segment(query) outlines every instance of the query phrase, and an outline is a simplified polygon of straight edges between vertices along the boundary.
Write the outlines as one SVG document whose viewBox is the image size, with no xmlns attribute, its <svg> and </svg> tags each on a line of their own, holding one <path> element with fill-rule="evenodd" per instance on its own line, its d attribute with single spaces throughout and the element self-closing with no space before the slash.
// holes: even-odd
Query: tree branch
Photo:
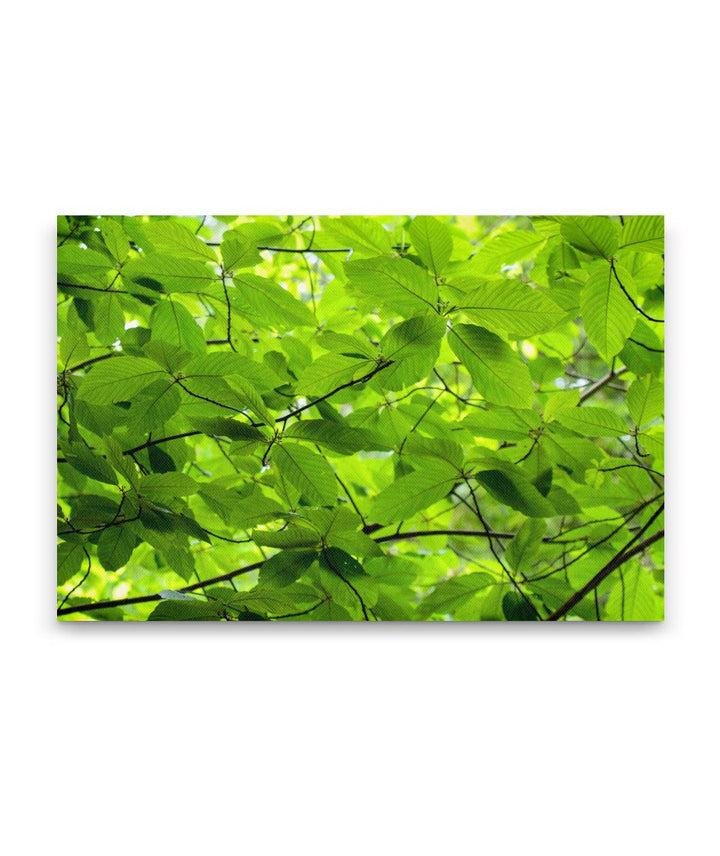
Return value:
<svg viewBox="0 0 720 856">
<path fill-rule="evenodd" d="M 284 423 L 291 418 L 307 410 L 328 399 L 341 390 L 363 383 L 369 380 L 377 374 L 392 364 L 392 361 L 386 361 L 376 366 L 371 372 L 358 379 L 347 382 L 337 387 L 326 394 L 290 412 L 284 416 L 279 417 L 274 421 Z"/>
<path fill-rule="evenodd" d="M 640 553 L 657 541 L 664 537 L 664 528 L 630 549 L 635 542 L 652 524 L 664 509 L 663 503 L 653 514 L 648 521 L 608 563 L 592 577 L 590 581 L 550 615 L 546 620 L 557 620 L 563 617 L 589 593 L 598 587 L 608 575 L 631 558 Z"/>
<path fill-rule="evenodd" d="M 627 290 L 621 281 L 617 273 L 614 262 L 611 258 L 610 263 L 611 271 L 624 294 L 637 311 L 647 319 L 656 323 L 665 323 L 663 319 L 655 318 L 647 313 L 640 307 Z"/>
<path fill-rule="evenodd" d="M 617 369 L 611 369 L 608 374 L 590 386 L 583 392 L 581 394 L 579 404 L 582 404 L 614 379 L 627 371 L 627 367 L 621 367 Z"/>
<path fill-rule="evenodd" d="M 301 254 L 310 253 L 316 254 L 329 253 L 347 253 L 352 251 L 352 248 L 323 249 L 315 248 L 302 248 L 298 249 L 267 246 L 257 246 L 257 250 L 262 250 L 285 253 L 297 253 Z"/>
</svg>

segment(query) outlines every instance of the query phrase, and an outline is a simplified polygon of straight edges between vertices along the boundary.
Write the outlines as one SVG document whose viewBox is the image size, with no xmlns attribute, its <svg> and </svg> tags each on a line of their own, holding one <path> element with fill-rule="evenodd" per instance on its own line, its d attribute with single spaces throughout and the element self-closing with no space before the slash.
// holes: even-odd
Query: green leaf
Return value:
<svg viewBox="0 0 720 856">
<path fill-rule="evenodd" d="M 374 219 L 358 216 L 342 216 L 340 217 L 325 217 L 321 219 L 322 229 L 338 243 L 352 249 L 354 257 L 373 256 L 388 254 L 392 253 L 392 244 L 390 234 L 379 224 Z"/>
<path fill-rule="evenodd" d="M 205 290 L 217 282 L 217 275 L 206 262 L 157 253 L 152 253 L 127 261 L 122 270 L 123 280 L 130 291 L 140 291 L 140 293 L 177 292 L 193 292 Z"/>
<path fill-rule="evenodd" d="M 661 416 L 664 410 L 664 387 L 662 383 L 656 380 L 651 375 L 634 380 L 627 392 L 627 407 L 636 426 L 641 427 L 648 424 Z"/>
<path fill-rule="evenodd" d="M 226 382 L 234 393 L 240 404 L 245 408 L 251 410 L 264 424 L 272 426 L 274 423 L 274 418 L 272 414 L 265 405 L 262 399 L 255 389 L 248 381 L 243 378 L 234 375 L 227 377 Z"/>
<path fill-rule="evenodd" d="M 396 361 L 404 360 L 415 356 L 420 352 L 425 353 L 430 346 L 436 346 L 445 334 L 447 327 L 447 321 L 440 316 L 433 314 L 416 318 L 412 318 L 392 326 L 380 342 L 379 348 L 384 358 Z"/>
<path fill-rule="evenodd" d="M 68 541 L 59 543 L 57 547 L 57 581 L 58 585 L 63 585 L 77 573 L 81 568 L 85 554 L 85 550 L 82 540 Z"/>
<path fill-rule="evenodd" d="M 559 423 L 580 434 L 590 437 L 621 437 L 630 434 L 630 429 L 621 417 L 616 413 L 608 408 L 587 406 L 563 409 L 557 414 L 556 418 Z"/>
<path fill-rule="evenodd" d="M 437 585 L 420 603 L 417 610 L 418 618 L 428 618 L 433 615 L 444 615 L 454 613 L 457 609 L 473 600 L 482 591 L 495 583 L 492 575 L 482 572 L 477 572 L 453 577 Z"/>
<path fill-rule="evenodd" d="M 406 519 L 428 507 L 446 496 L 452 488 L 457 478 L 457 473 L 455 468 L 445 462 L 429 462 L 423 470 L 407 474 L 393 482 L 376 496 L 371 506 L 370 517 L 374 522 L 385 524 Z"/>
<path fill-rule="evenodd" d="M 484 282 L 470 292 L 459 297 L 455 296 L 459 309 L 472 320 L 497 333 L 511 336 L 515 338 L 532 336 L 552 329 L 565 317 L 567 313 L 542 292 L 522 283 L 511 280 Z"/>
<path fill-rule="evenodd" d="M 332 469 L 325 459 L 295 442 L 285 441 L 274 445 L 271 454 L 272 463 L 277 469 L 280 478 L 290 483 L 304 497 L 311 503 L 321 505 L 332 505 L 336 502 L 338 488 Z"/>
<path fill-rule="evenodd" d="M 136 541 L 136 537 L 126 524 L 105 529 L 99 536 L 97 547 L 99 560 L 105 569 L 109 571 L 115 571 L 126 565 L 132 554 Z"/>
<path fill-rule="evenodd" d="M 305 587 L 294 587 L 292 591 L 274 589 L 266 586 L 258 586 L 250 590 L 233 595 L 231 605 L 240 605 L 257 613 L 275 616 L 281 616 L 285 613 L 293 613 L 306 604 L 319 600 L 315 592 Z"/>
<path fill-rule="evenodd" d="M 475 273 L 484 274 L 498 274 L 502 267 L 511 265 L 533 256 L 540 251 L 547 241 L 547 235 L 541 234 L 534 231 L 516 230 L 502 232 L 486 241 L 471 261 L 471 268 Z"/>
<path fill-rule="evenodd" d="M 87 377 L 82 381 L 79 394 L 83 400 L 96 405 L 111 404 L 117 401 L 131 401 L 141 390 L 157 380 L 168 376 L 153 360 L 128 356 L 112 359 L 96 364 L 91 368 Z"/>
<path fill-rule="evenodd" d="M 362 295 L 367 297 L 377 304 L 408 318 L 426 313 L 430 309 L 434 311 L 437 305 L 437 287 L 426 271 L 406 259 L 378 257 L 366 260 L 351 261 L 344 264 L 345 273 L 351 285 Z"/>
<path fill-rule="evenodd" d="M 257 545 L 282 549 L 317 548 L 320 544 L 320 535 L 316 530 L 291 522 L 287 527 L 276 531 L 271 531 L 255 529 L 252 532 L 252 538 Z"/>
<path fill-rule="evenodd" d="M 608 597 L 605 612 L 605 620 L 634 621 L 650 621 L 661 620 L 662 616 L 659 610 L 659 601 L 654 589 L 652 574 L 635 563 L 629 568 L 622 569 L 622 576 L 614 585 Z"/>
<path fill-rule="evenodd" d="M 292 584 L 311 566 L 318 556 L 317 552 L 313 550 L 293 549 L 284 549 L 265 561 L 260 569 L 259 576 L 259 584 L 263 586 L 284 587 Z"/>
<path fill-rule="evenodd" d="M 585 329 L 590 340 L 607 364 L 621 351 L 636 322 L 637 312 L 621 289 L 614 276 L 610 267 L 601 267 L 591 274 L 582 292 L 581 307 Z M 626 288 L 632 287 L 629 275 L 622 280 Z"/>
<path fill-rule="evenodd" d="M 474 408 L 460 423 L 461 427 L 466 429 L 476 436 L 505 441 L 521 441 L 527 439 L 530 431 L 540 428 L 540 417 L 534 410 L 505 407 L 493 407 L 487 410 L 481 410 Z"/>
<path fill-rule="evenodd" d="M 297 387 L 302 394 L 315 398 L 365 375 L 372 370 L 376 363 L 365 358 L 360 358 L 344 356 L 333 353 L 322 355 L 303 371 L 298 380 Z"/>
<path fill-rule="evenodd" d="M 423 263 L 433 274 L 438 275 L 444 271 L 452 254 L 453 244 L 451 233 L 447 226 L 431 216 L 416 216 L 410 225 L 409 232 L 413 246 Z"/>
<path fill-rule="evenodd" d="M 589 255 L 609 259 L 616 251 L 618 247 L 618 225 L 607 217 L 589 216 L 560 217 L 561 225 L 561 234 L 571 245 Z"/>
<path fill-rule="evenodd" d="M 205 602 L 198 600 L 183 600 L 170 599 L 161 601 L 148 618 L 149 621 L 216 621 L 226 616 L 227 611 L 224 604 L 211 601 Z"/>
<path fill-rule="evenodd" d="M 512 569 L 523 575 L 527 575 L 539 553 L 541 543 L 546 531 L 546 524 L 543 519 L 531 518 L 524 522 L 505 551 L 505 558 Z"/>
<path fill-rule="evenodd" d="M 170 472 L 161 474 L 150 474 L 141 478 L 139 485 L 139 494 L 153 502 L 162 502 L 171 500 L 178 496 L 186 496 L 197 492 L 198 486 L 194 480 L 183 473 L 177 472 Z"/>
<path fill-rule="evenodd" d="M 233 276 L 234 288 L 228 288 L 228 296 L 234 309 L 259 329 L 273 328 L 283 330 L 290 330 L 296 327 L 315 327 L 317 322 L 309 308 L 274 281 L 245 272 Z"/>
<path fill-rule="evenodd" d="M 528 369 L 517 353 L 513 352 L 509 345 L 496 335 L 479 326 L 462 324 L 454 324 L 448 335 L 448 340 L 452 350 L 467 368 L 477 389 L 487 400 L 499 405 L 508 405 L 522 408 L 530 406 L 533 398 L 533 387 Z"/>
<path fill-rule="evenodd" d="M 132 400 L 130 409 L 127 414 L 128 422 L 139 429 L 146 431 L 154 430 L 165 424 L 179 409 L 181 402 L 181 395 L 179 390 L 167 376 L 163 379 L 155 381 L 140 391 Z"/>
<path fill-rule="evenodd" d="M 311 441 L 344 455 L 350 455 L 360 451 L 389 451 L 392 447 L 376 433 L 366 429 L 356 428 L 339 423 L 322 420 L 304 420 L 291 424 L 285 432 L 285 436 Z"/>
<path fill-rule="evenodd" d="M 100 223 L 100 227 L 104 242 L 115 263 L 122 264 L 128 255 L 130 249 L 129 238 L 119 223 L 111 219 L 103 218 Z"/>
<path fill-rule="evenodd" d="M 539 620 L 537 615 L 528 601 L 515 591 L 510 591 L 503 596 L 502 607 L 505 618 L 509 621 L 514 621 Z"/>
<path fill-rule="evenodd" d="M 95 480 L 103 483 L 113 485 L 117 484 L 117 477 L 112 467 L 102 458 L 91 451 L 84 443 L 76 442 L 63 444 L 63 449 L 68 463 L 78 471 Z"/>
<path fill-rule="evenodd" d="M 403 455 L 407 457 L 431 458 L 443 461 L 455 469 L 458 473 L 462 470 L 463 456 L 463 449 L 459 444 L 447 439 L 431 438 L 422 437 L 417 434 L 410 434 L 403 448 Z"/>
<path fill-rule="evenodd" d="M 203 331 L 186 308 L 176 301 L 168 299 L 159 303 L 154 307 L 151 317 L 152 340 L 161 340 L 169 343 L 181 349 L 197 354 L 203 354 L 207 351 Z"/>
<path fill-rule="evenodd" d="M 193 358 L 186 366 L 183 373 L 188 380 L 197 381 L 200 385 L 208 379 L 235 376 L 249 384 L 260 394 L 281 385 L 282 381 L 274 372 L 265 365 L 238 353 L 219 352 Z M 201 385 L 198 391 L 202 391 Z"/>
<path fill-rule="evenodd" d="M 105 288 L 109 286 L 113 276 L 113 261 L 105 255 L 90 249 L 84 249 L 77 245 L 68 243 L 58 248 L 57 255 L 57 266 L 58 282 L 85 285 Z"/>
<path fill-rule="evenodd" d="M 252 232 L 228 231 L 223 236 L 221 247 L 224 268 L 228 271 L 234 271 L 253 267 L 261 262 L 260 252 L 256 249 L 256 237 Z"/>
<path fill-rule="evenodd" d="M 221 436 L 236 440 L 261 441 L 267 442 L 267 438 L 257 428 L 235 419 L 219 417 L 190 417 L 189 422 L 195 428 L 211 436 Z"/>
<path fill-rule="evenodd" d="M 525 475 L 517 465 L 488 455 L 477 462 L 479 468 L 474 477 L 497 501 L 519 511 L 528 517 L 539 518 L 556 516 L 556 511 L 552 504 Z"/>
<path fill-rule="evenodd" d="M 217 263 L 217 256 L 215 251 L 180 223 L 170 220 L 153 220 L 144 224 L 142 228 L 146 237 L 156 252 L 169 254 L 177 258 L 183 258 L 202 261 L 208 260 Z"/>
<path fill-rule="evenodd" d="M 625 224 L 621 231 L 619 249 L 634 252 L 664 254 L 664 216 L 633 216 L 625 219 Z"/>
<path fill-rule="evenodd" d="M 578 389 L 572 389 L 565 391 L 554 393 L 547 398 L 544 410 L 544 421 L 548 423 L 556 419 L 562 411 L 574 408 L 578 406 L 580 402 L 580 393 Z"/>
</svg>

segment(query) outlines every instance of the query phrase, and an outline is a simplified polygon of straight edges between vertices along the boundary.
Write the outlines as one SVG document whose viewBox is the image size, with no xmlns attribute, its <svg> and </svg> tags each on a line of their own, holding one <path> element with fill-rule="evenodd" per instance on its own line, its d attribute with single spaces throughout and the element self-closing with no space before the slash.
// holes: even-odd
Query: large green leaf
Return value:
<svg viewBox="0 0 720 856">
<path fill-rule="evenodd" d="M 143 225 L 142 229 L 148 241 L 156 252 L 169 254 L 177 258 L 184 258 L 195 260 L 217 262 L 217 255 L 214 249 L 208 246 L 199 238 L 183 225 L 172 220 L 152 220 Z"/>
<path fill-rule="evenodd" d="M 96 405 L 110 404 L 117 401 L 130 401 L 144 388 L 168 375 L 154 362 L 144 358 L 122 356 L 94 365 L 80 387 L 80 395 L 86 401 Z"/>
<path fill-rule="evenodd" d="M 124 566 L 129 560 L 132 554 L 136 539 L 132 531 L 125 525 L 121 525 L 106 529 L 100 534 L 98 541 L 98 559 L 106 570 L 114 571 Z"/>
<path fill-rule="evenodd" d="M 487 456 L 476 461 L 478 469 L 474 476 L 475 480 L 480 484 L 499 502 L 519 511 L 528 517 L 539 518 L 556 516 L 557 512 L 553 505 L 537 488 L 517 465 L 492 456 Z"/>
<path fill-rule="evenodd" d="M 124 266 L 122 272 L 123 280 L 130 291 L 138 290 L 142 293 L 163 292 L 195 292 L 207 289 L 217 282 L 217 276 L 213 269 L 206 262 L 158 253 L 152 253 L 129 260 Z"/>
<path fill-rule="evenodd" d="M 664 410 L 664 385 L 649 375 L 642 378 L 637 378 L 629 387 L 627 393 L 627 403 L 629 412 L 635 424 L 640 427 L 648 424 L 660 416 Z"/>
<path fill-rule="evenodd" d="M 625 223 L 621 231 L 619 249 L 634 252 L 664 254 L 664 216 L 632 216 L 625 219 Z"/>
<path fill-rule="evenodd" d="M 287 330 L 297 327 L 316 327 L 316 320 L 308 307 L 280 285 L 272 280 L 249 273 L 241 272 L 233 277 L 234 288 L 228 288 L 229 298 L 233 308 L 254 325 L 260 329 L 272 328 Z"/>
<path fill-rule="evenodd" d="M 610 592 L 605 609 L 605 620 L 636 621 L 653 621 L 658 617 L 658 604 L 654 589 L 652 577 L 650 573 L 635 563 L 634 565 L 618 573 L 619 578 Z"/>
<path fill-rule="evenodd" d="M 85 554 L 85 549 L 82 540 L 81 539 L 59 543 L 57 547 L 57 579 L 58 585 L 62 585 L 74 576 L 81 568 Z"/>
<path fill-rule="evenodd" d="M 304 497 L 310 502 L 319 505 L 330 505 L 336 502 L 338 487 L 331 467 L 321 455 L 306 448 L 298 443 L 287 440 L 277 444 L 273 447 L 271 460 L 278 472 L 278 477 L 290 483 Z"/>
<path fill-rule="evenodd" d="M 353 427 L 339 423 L 318 419 L 311 420 L 305 419 L 291 424 L 285 432 L 285 436 L 307 440 L 328 448 L 341 454 L 348 455 L 361 451 L 389 451 L 392 447 L 378 434 L 366 429 Z"/>
<path fill-rule="evenodd" d="M 360 294 L 367 297 L 377 304 L 408 318 L 424 314 L 429 310 L 435 310 L 437 305 L 437 287 L 426 271 L 406 259 L 380 257 L 363 260 L 346 262 L 344 266 L 345 273 L 351 285 L 355 287 Z"/>
<path fill-rule="evenodd" d="M 515 230 L 502 232 L 492 237 L 483 244 L 472 261 L 472 268 L 476 273 L 488 275 L 498 274 L 503 267 L 511 265 L 535 255 L 545 244 L 548 236 L 534 231 Z"/>
<path fill-rule="evenodd" d="M 418 618 L 427 618 L 433 615 L 453 614 L 458 608 L 467 604 L 480 592 L 493 585 L 495 581 L 491 575 L 483 572 L 477 572 L 454 577 L 438 584 L 423 600 L 420 604 L 417 611 Z"/>
<path fill-rule="evenodd" d="M 390 234 L 379 224 L 371 218 L 356 216 L 343 216 L 331 218 L 322 218 L 323 231 L 331 236 L 335 242 L 352 249 L 354 257 L 374 256 L 392 253 L 392 245 Z"/>
<path fill-rule="evenodd" d="M 587 216 L 561 217 L 561 234 L 570 244 L 588 255 L 609 259 L 618 248 L 618 225 L 607 217 Z"/>
<path fill-rule="evenodd" d="M 587 406 L 563 409 L 557 416 L 557 421 L 564 426 L 585 436 L 592 437 L 621 437 L 627 435 L 631 430 L 618 414 L 608 408 Z"/>
<path fill-rule="evenodd" d="M 170 472 L 159 474 L 150 474 L 143 477 L 139 485 L 139 494 L 153 502 L 167 502 L 179 496 L 186 496 L 197 492 L 198 484 L 191 478 L 183 473 L 177 472 Z"/>
<path fill-rule="evenodd" d="M 416 216 L 410 225 L 409 232 L 413 246 L 423 263 L 433 274 L 438 275 L 444 271 L 451 256 L 453 247 L 453 241 L 450 231 L 447 226 L 431 216 Z"/>
<path fill-rule="evenodd" d="M 371 519 L 379 523 L 387 523 L 403 520 L 430 506 L 447 495 L 457 479 L 457 470 L 446 462 L 430 462 L 421 470 L 402 476 L 379 493 L 373 501 L 370 513 Z"/>
<path fill-rule="evenodd" d="M 582 292 L 581 307 L 585 329 L 590 340 L 604 360 L 608 362 L 621 351 L 634 327 L 638 313 L 622 290 L 609 266 L 603 266 L 593 271 Z M 623 278 L 623 284 L 629 289 L 633 289 L 629 275 Z"/>
<path fill-rule="evenodd" d="M 297 389 L 303 394 L 314 398 L 323 395 L 336 388 L 346 384 L 369 373 L 376 364 L 372 361 L 362 357 L 350 356 L 345 356 L 333 353 L 322 355 L 303 371 L 298 380 Z"/>
<path fill-rule="evenodd" d="M 159 340 L 167 342 L 181 349 L 198 354 L 202 354 L 206 352 L 205 338 L 202 330 L 188 310 L 175 300 L 169 299 L 162 301 L 155 306 L 151 316 L 152 340 Z"/>
<path fill-rule="evenodd" d="M 512 569 L 522 574 L 527 575 L 534 561 L 538 556 L 543 537 L 546 531 L 546 524 L 543 519 L 531 518 L 524 522 L 510 543 L 505 552 L 505 558 Z"/>
<path fill-rule="evenodd" d="M 532 401 L 533 389 L 529 371 L 518 354 L 512 351 L 509 345 L 496 335 L 485 329 L 476 325 L 454 324 L 448 335 L 448 341 L 453 351 L 467 368 L 477 389 L 487 400 L 499 405 L 507 405 L 519 407 L 528 407 Z"/>
<path fill-rule="evenodd" d="M 501 280 L 482 283 L 471 291 L 458 297 L 453 293 L 459 309 L 472 320 L 496 333 L 518 337 L 528 337 L 551 329 L 565 317 L 566 313 L 542 292 L 522 283 L 512 280 Z"/>
</svg>

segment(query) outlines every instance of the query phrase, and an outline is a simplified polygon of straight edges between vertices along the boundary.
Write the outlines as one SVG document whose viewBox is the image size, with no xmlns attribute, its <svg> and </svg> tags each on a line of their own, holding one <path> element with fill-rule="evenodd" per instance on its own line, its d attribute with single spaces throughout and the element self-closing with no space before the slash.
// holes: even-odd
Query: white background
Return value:
<svg viewBox="0 0 720 856">
<path fill-rule="evenodd" d="M 718 264 L 717 23 L 713 4 L 702 2 L 387 2 L 126 2 L 15 3 L 3 12 L 2 307 L 2 635 L 4 823 L 0 827 L 9 854 L 301 853 L 706 854 L 717 845 L 717 649 L 718 586 L 717 417 Z M 54 220 L 56 213 L 397 213 L 665 213 L 668 245 L 668 618 L 664 625 L 262 626 L 57 625 L 54 619 Z"/>
</svg>

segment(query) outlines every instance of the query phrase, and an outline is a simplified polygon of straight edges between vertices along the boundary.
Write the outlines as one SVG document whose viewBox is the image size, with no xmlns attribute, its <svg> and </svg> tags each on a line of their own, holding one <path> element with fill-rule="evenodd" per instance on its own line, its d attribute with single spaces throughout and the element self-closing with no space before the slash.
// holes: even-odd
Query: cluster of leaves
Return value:
<svg viewBox="0 0 720 856">
<path fill-rule="evenodd" d="M 76 620 L 659 620 L 663 614 L 663 221 L 661 217 L 160 217 L 66 216 L 58 220 L 58 614 Z"/>
</svg>

